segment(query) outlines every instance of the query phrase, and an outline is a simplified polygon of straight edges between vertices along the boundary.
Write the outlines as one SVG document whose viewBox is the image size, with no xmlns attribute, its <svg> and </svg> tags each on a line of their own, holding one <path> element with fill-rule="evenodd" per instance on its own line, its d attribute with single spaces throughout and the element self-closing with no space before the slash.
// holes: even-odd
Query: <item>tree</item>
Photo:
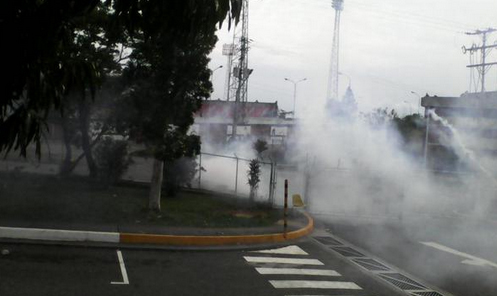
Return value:
<svg viewBox="0 0 497 296">
<path fill-rule="evenodd" d="M 122 86 L 119 78 L 114 76 L 105 77 L 105 81 L 97 93 L 94 101 L 84 100 L 78 96 L 70 95 L 66 96 L 63 109 L 63 113 L 58 116 L 51 116 L 50 121 L 58 122 L 62 125 L 64 145 L 66 151 L 64 160 L 61 165 L 60 170 L 60 175 L 67 175 L 71 173 L 82 159 L 86 158 L 88 165 L 90 177 L 97 177 L 99 173 L 98 168 L 93 158 L 93 150 L 103 137 L 107 133 L 115 131 L 117 116 L 115 107 L 120 101 L 115 99 L 119 96 Z M 74 145 L 83 148 L 83 153 L 73 160 L 72 153 L 72 146 Z M 85 134 L 87 139 L 84 143 L 82 139 Z M 90 163 L 94 163 L 93 167 Z"/>
<path fill-rule="evenodd" d="M 215 33 L 217 24 L 223 20 L 231 9 L 230 19 L 239 13 L 240 1 L 236 0 L 213 1 L 209 0 L 197 1 L 136 1 L 137 6 L 123 6 L 124 2 L 117 1 L 114 7 L 119 20 L 127 29 L 129 36 L 129 45 L 133 50 L 123 76 L 127 88 L 121 105 L 126 111 L 122 112 L 122 128 L 128 129 L 131 137 L 144 143 L 154 156 L 153 172 L 149 197 L 149 210 L 160 211 L 161 188 L 164 162 L 169 162 L 189 154 L 188 147 L 193 147 L 197 154 L 200 149 L 200 142 L 197 136 L 187 135 L 188 128 L 193 122 L 193 115 L 200 107 L 203 100 L 208 98 L 212 90 L 208 65 L 208 55 L 212 50 L 217 40 Z M 187 145 L 196 141 L 199 145 Z"/>
<path fill-rule="evenodd" d="M 372 129 L 380 129 L 384 128 L 397 118 L 398 118 L 398 116 L 397 112 L 393 109 L 389 111 L 388 108 L 378 108 L 376 109 L 375 109 L 371 112 L 366 114 L 362 114 L 364 119 L 369 125 Z"/>
<path fill-rule="evenodd" d="M 0 3 L 0 36 L 4 45 L 0 47 L 0 54 L 4 59 L 1 70 L 0 93 L 0 151 L 20 150 L 21 155 L 26 155 L 27 146 L 32 142 L 36 142 L 36 152 L 40 153 L 41 146 L 40 142 L 44 124 L 51 108 L 61 109 L 64 96 L 73 83 L 87 83 L 90 87 L 92 94 L 95 88 L 98 73 L 95 62 L 74 63 L 66 53 L 73 45 L 73 40 L 76 33 L 72 25 L 77 19 L 90 13 L 100 1 L 96 0 L 65 1 L 59 0 L 31 1 L 5 0 Z"/>
<path fill-rule="evenodd" d="M 262 153 L 267 150 L 268 150 L 267 142 L 264 140 L 258 139 L 257 141 L 253 143 L 253 149 L 256 151 L 257 155 L 258 158 L 262 159 Z"/>
<path fill-rule="evenodd" d="M 402 147 L 405 152 L 414 157 L 419 158 L 423 157 L 423 152 L 425 136 L 426 128 L 426 122 L 425 118 L 418 114 L 413 114 L 402 117 L 397 117 L 392 120 L 395 126 L 402 138 Z"/>
<path fill-rule="evenodd" d="M 0 145 L 0 151 L 20 150 L 21 155 L 26 155 L 28 145 L 34 141 L 38 156 L 41 148 L 40 139 L 50 109 L 61 110 L 66 95 L 74 85 L 86 85 L 89 92 L 93 95 L 98 85 L 97 81 L 99 77 L 98 61 L 87 59 L 75 64 L 67 52 L 74 46 L 73 42 L 78 33 L 72 25 L 80 19 L 91 14 L 99 4 L 105 7 L 112 7 L 113 15 L 112 22 L 104 27 L 111 38 L 121 38 L 124 27 L 131 33 L 142 32 L 146 37 L 162 35 L 169 36 L 169 40 L 193 40 L 199 34 L 215 31 L 216 24 L 221 24 L 227 16 L 229 24 L 238 19 L 241 6 L 241 0 L 198 0 L 194 1 L 174 0 L 163 1 L 127 0 L 39 0 L 6 0 L 0 2 L 0 36 L 5 45 L 0 48 L 0 55 L 5 59 L 2 65 L 2 78 L 0 82 Z"/>
</svg>

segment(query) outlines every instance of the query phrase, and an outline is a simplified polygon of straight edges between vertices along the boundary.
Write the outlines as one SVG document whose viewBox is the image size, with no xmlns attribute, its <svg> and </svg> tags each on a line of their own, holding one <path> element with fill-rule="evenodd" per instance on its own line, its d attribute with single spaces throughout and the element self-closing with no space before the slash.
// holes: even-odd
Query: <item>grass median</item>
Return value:
<svg viewBox="0 0 497 296">
<path fill-rule="evenodd" d="M 281 211 L 262 204 L 251 204 L 232 198 L 209 193 L 184 190 L 179 192 L 175 197 L 162 197 L 162 213 L 151 213 L 147 210 L 148 198 L 148 188 L 137 186 L 115 186 L 106 188 L 88 178 L 78 177 L 62 178 L 55 176 L 50 176 L 21 173 L 0 173 L 0 222 L 13 221 L 37 222 L 67 224 L 100 224 L 104 225 L 113 224 L 211 228 L 265 227 L 274 225 L 282 216 Z"/>
</svg>

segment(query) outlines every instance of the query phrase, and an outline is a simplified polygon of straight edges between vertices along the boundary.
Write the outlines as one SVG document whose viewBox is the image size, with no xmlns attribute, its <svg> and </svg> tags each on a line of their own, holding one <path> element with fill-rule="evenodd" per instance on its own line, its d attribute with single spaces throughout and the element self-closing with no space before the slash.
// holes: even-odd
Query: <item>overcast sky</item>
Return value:
<svg viewBox="0 0 497 296">
<path fill-rule="evenodd" d="M 345 0 L 341 20 L 340 71 L 349 76 L 360 110 L 366 112 L 374 108 L 392 107 L 402 113 L 418 111 L 419 98 L 410 91 L 420 94 L 457 96 L 468 90 L 470 71 L 465 67 L 469 62 L 469 55 L 462 53 L 461 46 L 481 43 L 480 36 L 465 36 L 464 32 L 491 27 L 497 27 L 497 0 L 475 0 L 471 1 L 453 0 L 385 0 L 381 1 L 361 0 Z M 252 41 L 248 64 L 254 71 L 249 81 L 249 101 L 278 102 L 280 109 L 291 111 L 293 107 L 293 85 L 283 79 L 287 77 L 296 80 L 304 78 L 309 80 L 298 84 L 297 99 L 297 115 L 311 114 L 314 108 L 322 108 L 325 101 L 328 82 L 334 15 L 330 0 L 250 0 L 249 37 Z M 224 66 L 213 74 L 214 91 L 212 99 L 223 98 L 227 59 L 222 54 L 222 45 L 232 41 L 232 34 L 224 27 L 218 33 L 219 41 L 211 56 L 211 69 Z M 497 90 L 497 66 L 488 77 L 487 90 Z M 345 76 L 340 76 L 339 97 L 343 95 L 349 79 Z M 497 61 L 497 49 L 490 54 L 490 61 Z M 497 32 L 489 37 L 489 43 L 497 42 Z"/>
</svg>

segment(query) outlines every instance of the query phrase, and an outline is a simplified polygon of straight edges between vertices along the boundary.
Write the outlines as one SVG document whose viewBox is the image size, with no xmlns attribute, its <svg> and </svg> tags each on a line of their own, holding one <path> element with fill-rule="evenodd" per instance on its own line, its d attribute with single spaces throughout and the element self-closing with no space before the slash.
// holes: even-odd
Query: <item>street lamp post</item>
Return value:
<svg viewBox="0 0 497 296">
<path fill-rule="evenodd" d="M 212 78 L 215 71 L 220 69 L 223 68 L 223 65 L 221 65 L 211 71 L 210 79 L 212 82 Z"/>
<path fill-rule="evenodd" d="M 304 78 L 300 80 L 296 81 L 293 80 L 288 78 L 285 78 L 285 82 L 286 81 L 293 83 L 294 87 L 293 102 L 293 117 L 295 120 L 296 116 L 296 102 L 297 84 L 299 83 L 307 80 L 307 78 Z"/>
<path fill-rule="evenodd" d="M 417 96 L 419 100 L 418 105 L 418 114 L 420 114 L 421 101 L 421 97 L 417 92 L 413 91 L 411 91 L 411 94 L 413 94 Z"/>
<path fill-rule="evenodd" d="M 410 102 L 406 100 L 403 101 L 403 102 L 408 105 L 409 109 L 409 113 L 410 115 L 413 114 L 412 110 L 412 106 Z"/>
</svg>

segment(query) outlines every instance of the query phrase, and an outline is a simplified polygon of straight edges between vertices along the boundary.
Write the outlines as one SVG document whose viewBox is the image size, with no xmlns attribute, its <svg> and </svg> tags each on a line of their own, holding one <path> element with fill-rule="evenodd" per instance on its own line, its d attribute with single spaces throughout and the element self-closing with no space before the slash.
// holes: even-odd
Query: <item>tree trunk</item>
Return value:
<svg viewBox="0 0 497 296">
<path fill-rule="evenodd" d="M 149 196 L 149 210 L 157 212 L 161 211 L 160 203 L 161 199 L 161 190 L 162 186 L 163 174 L 164 165 L 163 161 L 154 158 L 152 177 L 151 182 L 151 186 Z"/>
<path fill-rule="evenodd" d="M 249 197 L 249 201 L 252 203 L 254 202 L 257 190 L 251 186 L 250 189 Z"/>
<path fill-rule="evenodd" d="M 89 132 L 90 114 L 89 105 L 83 98 L 79 104 L 79 118 L 80 128 L 82 139 L 81 137 L 82 143 L 82 147 L 87 163 L 89 171 L 89 175 L 92 179 L 97 177 L 97 167 L 92 154 L 92 149 L 90 137 Z"/>
<path fill-rule="evenodd" d="M 69 130 L 68 123 L 66 118 L 62 118 L 63 137 L 65 149 L 65 156 L 62 164 L 61 165 L 59 173 L 63 176 L 66 176 L 71 173 L 72 169 L 71 170 L 72 164 L 72 148 L 71 144 L 72 136 L 70 131 Z"/>
</svg>

